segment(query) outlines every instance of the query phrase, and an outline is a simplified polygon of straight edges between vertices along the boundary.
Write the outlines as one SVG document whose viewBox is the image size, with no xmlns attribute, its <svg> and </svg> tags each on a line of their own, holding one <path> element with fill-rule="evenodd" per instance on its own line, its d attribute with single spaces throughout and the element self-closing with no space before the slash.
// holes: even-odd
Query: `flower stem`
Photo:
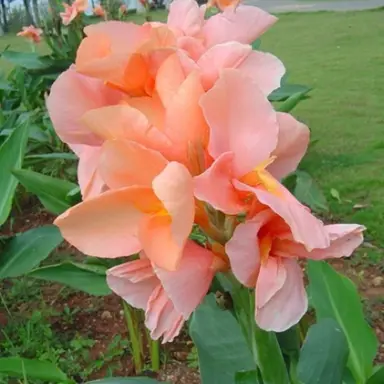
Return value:
<svg viewBox="0 0 384 384">
<path fill-rule="evenodd" d="M 150 349 L 151 359 L 152 371 L 155 372 L 159 371 L 160 367 L 160 345 L 159 340 L 155 340 L 149 339 L 149 343 Z"/>
<path fill-rule="evenodd" d="M 123 309 L 127 327 L 131 344 L 132 354 L 136 373 L 140 373 L 143 369 L 143 364 L 141 350 L 140 335 L 140 331 L 138 325 L 134 321 L 134 311 L 123 299 Z"/>
</svg>

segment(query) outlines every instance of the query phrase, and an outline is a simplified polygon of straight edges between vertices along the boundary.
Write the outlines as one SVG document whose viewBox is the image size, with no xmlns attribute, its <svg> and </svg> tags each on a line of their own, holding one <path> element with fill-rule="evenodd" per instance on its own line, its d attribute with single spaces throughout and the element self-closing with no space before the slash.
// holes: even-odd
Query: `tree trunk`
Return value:
<svg viewBox="0 0 384 384">
<path fill-rule="evenodd" d="M 32 0 L 32 6 L 35 20 L 37 25 L 40 26 L 41 26 L 41 20 L 39 11 L 38 0 Z"/>
<path fill-rule="evenodd" d="M 8 25 L 7 14 L 7 10 L 5 4 L 5 0 L 0 0 L 1 14 L 1 23 L 2 29 L 4 33 L 8 32 Z"/>
<path fill-rule="evenodd" d="M 24 5 L 26 13 L 26 21 L 27 25 L 31 25 L 34 24 L 33 16 L 32 15 L 30 5 L 30 0 L 23 0 Z"/>
</svg>

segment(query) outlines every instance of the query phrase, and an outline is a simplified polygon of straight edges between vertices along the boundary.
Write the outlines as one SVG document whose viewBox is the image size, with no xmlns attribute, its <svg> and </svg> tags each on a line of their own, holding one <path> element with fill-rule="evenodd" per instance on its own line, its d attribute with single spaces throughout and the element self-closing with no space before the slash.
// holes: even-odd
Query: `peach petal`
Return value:
<svg viewBox="0 0 384 384">
<path fill-rule="evenodd" d="M 205 37 L 206 45 L 208 47 L 229 41 L 235 41 L 246 44 L 250 44 L 258 38 L 271 26 L 277 21 L 277 18 L 254 6 L 240 5 L 235 12 L 231 9 L 228 9 L 209 18 L 206 22 L 203 28 L 203 33 Z"/>
<path fill-rule="evenodd" d="M 233 69 L 225 69 L 214 87 L 201 97 L 201 105 L 210 129 L 210 137 L 208 149 L 211 156 L 215 158 L 226 152 L 234 152 L 234 176 L 240 177 L 251 171 L 258 165 L 268 159 L 271 153 L 275 148 L 277 143 L 278 127 L 276 114 L 272 106 L 255 83 L 250 82 L 248 77 Z"/>
<path fill-rule="evenodd" d="M 167 160 L 158 152 L 147 148 L 135 142 L 124 140 L 113 140 L 105 142 L 102 148 L 102 154 L 99 169 L 103 179 L 110 189 L 117 189 L 135 185 L 151 187 L 153 179 L 164 170 L 167 164 Z"/>
<path fill-rule="evenodd" d="M 70 243 L 84 253 L 92 256 L 110 258 L 126 256 L 136 253 L 142 248 L 138 240 L 138 227 L 144 218 L 146 210 L 150 212 L 153 206 L 155 212 L 160 208 L 157 200 L 150 188 L 142 187 L 131 187 L 107 192 L 87 200 L 71 208 L 57 218 L 54 223 L 58 226 L 64 238 Z"/>
<path fill-rule="evenodd" d="M 259 327 L 267 331 L 282 332 L 297 324 L 301 318 L 306 313 L 308 306 L 308 301 L 305 290 L 303 280 L 303 274 L 300 267 L 295 260 L 285 259 L 280 259 L 281 267 L 285 269 L 286 278 L 282 287 L 271 296 L 270 284 L 276 274 L 276 269 L 274 264 L 270 263 L 261 267 L 258 281 L 256 285 L 256 308 L 255 319 Z M 267 301 L 263 300 L 264 305 L 260 308 L 258 300 L 265 295 L 271 298 Z"/>
<path fill-rule="evenodd" d="M 277 115 L 279 127 L 279 131 L 277 147 L 271 154 L 277 158 L 272 164 L 268 166 L 268 170 L 272 175 L 278 179 L 281 179 L 297 169 L 297 167 L 301 160 L 304 156 L 308 147 L 310 138 L 310 133 L 308 127 L 298 121 L 288 113 L 278 113 Z"/>
<path fill-rule="evenodd" d="M 201 302 L 207 293 L 213 278 L 214 272 L 211 268 L 214 256 L 212 252 L 198 245 L 192 241 L 188 241 L 184 249 L 183 255 L 177 270 L 171 272 L 155 266 L 154 269 L 156 274 L 160 280 L 165 291 L 172 302 L 176 310 L 183 315 L 184 319 L 188 319 L 192 313 Z"/>
<path fill-rule="evenodd" d="M 192 0 L 174 0 L 171 4 L 169 8 L 169 13 L 168 18 L 167 25 L 180 31 L 186 35 L 193 36 L 199 33 L 202 27 L 204 21 L 204 17 L 200 11 L 199 7 L 196 1 Z"/>
<path fill-rule="evenodd" d="M 151 338 L 156 340 L 163 336 L 163 344 L 172 341 L 179 334 L 184 322 L 183 318 L 175 309 L 172 303 L 167 296 L 163 288 L 159 285 L 153 292 L 150 298 L 146 312 L 145 326 L 150 330 Z"/>
<path fill-rule="evenodd" d="M 228 152 L 221 155 L 215 161 L 205 172 L 194 178 L 194 195 L 200 200 L 208 203 L 216 209 L 228 214 L 237 214 L 245 210 L 245 206 L 240 200 L 237 192 L 232 183 L 233 174 L 232 176 L 233 159 L 234 157 L 233 153 Z"/>
<path fill-rule="evenodd" d="M 47 105 L 48 111 L 56 131 L 60 138 L 66 143 L 81 144 L 85 144 L 94 146 L 102 144 L 102 139 L 88 129 L 80 119 L 87 111 L 118 103 L 122 99 L 122 94 L 105 86 L 102 81 L 85 77 L 79 74 L 72 67 L 61 74 L 52 86 L 50 94 L 47 100 Z M 74 95 L 76 95 L 76 100 L 73 102 L 68 102 Z"/>
<path fill-rule="evenodd" d="M 127 303 L 136 308 L 146 310 L 149 299 L 153 291 L 157 288 L 160 283 L 154 272 L 149 260 L 141 259 L 128 262 L 112 268 L 107 271 L 107 282 L 112 291 L 124 299 Z"/>
<path fill-rule="evenodd" d="M 322 249 L 314 249 L 310 252 L 306 250 L 304 246 L 287 239 L 283 240 L 278 240 L 274 248 L 274 254 L 284 257 L 305 258 L 320 260 L 331 258 L 350 257 L 356 248 L 362 244 L 363 240 L 363 232 L 365 229 L 363 226 L 355 224 L 335 224 L 333 225 L 326 225 L 325 228 L 330 240 L 330 246 Z"/>
</svg>

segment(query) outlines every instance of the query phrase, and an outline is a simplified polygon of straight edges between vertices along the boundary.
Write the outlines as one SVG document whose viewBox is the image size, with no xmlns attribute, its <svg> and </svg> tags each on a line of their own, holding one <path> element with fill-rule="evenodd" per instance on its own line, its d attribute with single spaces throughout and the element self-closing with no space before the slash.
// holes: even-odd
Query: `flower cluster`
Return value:
<svg viewBox="0 0 384 384">
<path fill-rule="evenodd" d="M 57 134 L 79 157 L 78 178 L 84 201 L 70 209 L 55 220 L 65 239 L 86 254 L 107 259 L 140 254 L 109 270 L 106 278 L 111 289 L 133 306 L 145 310 L 146 324 L 155 340 L 162 336 L 164 342 L 172 340 L 207 293 L 216 272 L 232 272 L 244 286 L 255 289 L 255 320 L 265 330 L 282 331 L 297 323 L 308 307 L 301 269 L 297 260 L 301 258 L 319 259 L 349 256 L 362 240 L 363 227 L 356 225 L 324 225 L 281 184 L 280 180 L 295 170 L 306 151 L 309 141 L 309 129 L 289 114 L 276 112 L 267 96 L 279 87 L 285 69 L 281 61 L 271 54 L 252 50 L 250 44 L 275 23 L 276 18 L 253 6 L 229 7 L 206 20 L 204 16 L 206 7 L 199 7 L 194 0 L 175 0 L 171 5 L 167 24 L 153 22 L 140 25 L 115 21 L 104 22 L 84 28 L 86 36 L 79 47 L 76 63 L 53 84 L 47 104 Z M 208 239 L 203 247 L 190 239 L 192 231 L 200 231 Z"/>
<path fill-rule="evenodd" d="M 31 25 L 27 27 L 25 25 L 19 33 L 17 33 L 17 36 L 23 37 L 29 40 L 34 43 L 39 43 L 41 40 L 41 36 L 43 33 L 42 29 L 34 27 L 35 26 Z"/>
</svg>

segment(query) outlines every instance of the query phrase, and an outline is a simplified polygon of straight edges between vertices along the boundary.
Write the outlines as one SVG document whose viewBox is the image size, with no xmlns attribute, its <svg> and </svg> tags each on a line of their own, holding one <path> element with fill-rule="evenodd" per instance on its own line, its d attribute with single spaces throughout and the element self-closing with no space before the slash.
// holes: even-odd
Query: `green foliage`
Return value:
<svg viewBox="0 0 384 384">
<path fill-rule="evenodd" d="M 324 318 L 310 328 L 301 351 L 300 358 L 297 369 L 297 374 L 298 378 L 302 384 L 341 384 L 348 357 L 348 345 L 345 337 L 337 322 L 329 318 Z"/>
<path fill-rule="evenodd" d="M 27 191 L 36 195 L 39 199 L 44 207 L 50 212 L 56 214 L 60 214 L 72 206 L 67 199 L 67 195 L 77 187 L 75 184 L 68 181 L 48 176 L 29 170 L 20 169 L 20 170 L 13 171 L 13 174 L 26 189 Z"/>
<path fill-rule="evenodd" d="M 315 309 L 317 321 L 327 318 L 335 319 L 345 336 L 348 344 L 349 352 L 349 358 L 348 365 L 355 379 L 358 383 L 367 381 L 372 372 L 372 363 L 377 351 L 377 341 L 374 332 L 369 326 L 364 317 L 363 310 L 359 295 L 355 286 L 347 277 L 341 275 L 332 269 L 333 268 L 324 262 L 320 262 L 310 261 L 308 269 L 310 302 Z"/>
<path fill-rule="evenodd" d="M 21 124 L 16 127 L 10 136 L 4 141 L 0 147 L 0 165 L 1 169 L 0 180 L 0 227 L 6 220 L 11 210 L 13 199 L 17 184 L 17 180 L 11 173 L 12 169 L 21 168 L 28 135 L 28 128 L 26 124 Z"/>
<path fill-rule="evenodd" d="M 36 269 L 29 273 L 29 276 L 39 279 L 61 283 L 78 290 L 97 296 L 109 295 L 111 292 L 106 282 L 105 270 L 100 266 L 70 262 L 64 262 L 60 264 L 46 266 Z"/>
<path fill-rule="evenodd" d="M 237 372 L 235 376 L 235 384 L 259 384 L 258 375 L 256 370 L 252 370 L 254 371 L 249 371 Z"/>
<path fill-rule="evenodd" d="M 302 97 L 309 93 L 311 89 L 310 87 L 302 85 L 290 84 L 283 83 L 281 87 L 278 89 L 272 92 L 268 97 L 269 100 L 273 102 L 280 102 L 288 100 L 293 96 L 300 94 L 301 96 Z"/>
<path fill-rule="evenodd" d="M 375 371 L 372 376 L 368 379 L 367 384 L 380 384 L 384 383 L 384 366 L 379 366 Z"/>
<path fill-rule="evenodd" d="M 0 278 L 13 277 L 22 275 L 29 272 L 43 260 L 47 258 L 51 251 L 57 247 L 63 240 L 63 239 L 57 227 L 53 226 L 45 226 L 33 229 L 32 229 L 16 236 L 6 244 L 5 248 L 0 254 Z"/>
<path fill-rule="evenodd" d="M 145 377 L 134 377 L 132 378 L 109 378 L 98 380 L 88 382 L 85 384 L 151 384 L 160 383 L 160 382 L 154 379 L 149 378 Z"/>
<path fill-rule="evenodd" d="M 239 326 L 234 317 L 230 312 L 221 310 L 216 304 L 214 294 L 210 294 L 196 310 L 191 319 L 189 328 L 190 334 L 197 348 L 202 382 L 204 384 L 233 384 L 234 379 L 236 372 L 244 370 L 246 371 L 254 369 L 254 364 L 251 353 Z"/>
<path fill-rule="evenodd" d="M 52 363 L 45 361 L 27 359 L 19 357 L 6 357 L 4 358 L 0 358 L 0 373 L 10 374 L 8 375 L 29 379 L 27 378 L 32 378 L 44 380 L 51 382 L 64 382 L 69 380 L 64 373 Z"/>
</svg>

